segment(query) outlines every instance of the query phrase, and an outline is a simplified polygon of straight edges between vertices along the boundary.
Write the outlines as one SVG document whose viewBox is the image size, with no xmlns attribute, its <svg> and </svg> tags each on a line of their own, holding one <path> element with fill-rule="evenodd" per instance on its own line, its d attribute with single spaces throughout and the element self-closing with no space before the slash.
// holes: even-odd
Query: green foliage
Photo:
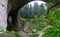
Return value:
<svg viewBox="0 0 60 37">
<path fill-rule="evenodd" d="M 29 20 L 29 21 L 34 23 L 35 21 L 40 22 L 42 22 L 46 20 L 45 16 L 46 17 L 47 16 L 40 15 L 42 16 L 35 15 L 37 16 L 33 16 L 35 17 Z M 40 23 L 39 22 L 39 24 L 40 24 Z"/>
<path fill-rule="evenodd" d="M 10 35 L 15 35 L 17 37 L 22 37 L 21 34 L 20 36 L 18 32 L 7 31 L 1 30 L 0 31 L 0 32 L 4 32 Z"/>
<path fill-rule="evenodd" d="M 18 32 L 16 32 L 15 35 L 17 37 L 22 37 L 21 34 L 20 36 Z"/>
<path fill-rule="evenodd" d="M 6 31 L 7 34 L 12 35 L 15 33 L 11 31 Z"/>
<path fill-rule="evenodd" d="M 33 33 L 33 35 L 32 33 L 30 37 L 39 37 L 39 34 L 37 33 Z"/>
<path fill-rule="evenodd" d="M 51 24 L 52 28 L 48 28 L 45 32 L 45 34 L 41 37 L 60 37 L 60 22 L 59 24 L 60 18 L 60 10 L 56 10 L 55 12 L 51 11 L 50 11 L 48 15 L 50 16 L 47 18 L 48 20 Z"/>
<path fill-rule="evenodd" d="M 0 32 L 4 32 L 10 35 L 14 34 L 14 32 L 10 31 L 8 31 L 0 30 Z"/>
<path fill-rule="evenodd" d="M 28 20 L 31 22 L 34 22 L 36 20 L 32 18 L 33 19 Z"/>
<path fill-rule="evenodd" d="M 44 35 L 41 37 L 60 37 L 60 30 L 57 28 L 50 28 L 46 30 Z"/>
<path fill-rule="evenodd" d="M 4 30 L 0 30 L 0 32 L 6 32 Z"/>
<path fill-rule="evenodd" d="M 59 23 L 60 19 L 60 10 L 55 10 L 57 11 L 50 11 L 48 15 L 48 17 L 47 19 L 44 15 L 39 17 L 40 18 L 33 18 L 36 20 L 37 19 L 43 23 L 43 21 L 49 23 L 51 23 L 49 24 L 53 27 L 52 28 L 48 28 L 45 32 L 45 34 L 41 37 L 60 37 L 60 21 Z M 42 23 L 39 24 L 34 27 L 35 29 L 40 31 L 42 29 L 45 27 L 44 24 L 40 24 Z"/>
<path fill-rule="evenodd" d="M 41 31 L 44 27 L 45 29 L 45 25 L 43 24 L 37 24 L 39 25 L 35 25 L 34 28 L 39 31 Z"/>
<path fill-rule="evenodd" d="M 22 20 L 23 22 L 27 22 L 27 19 L 26 18 L 22 18 Z"/>
<path fill-rule="evenodd" d="M 47 18 L 51 24 L 52 25 L 57 27 L 60 26 L 59 19 L 60 21 L 60 10 L 56 10 L 55 12 L 49 12 L 49 17 Z"/>
<path fill-rule="evenodd" d="M 50 6 L 54 6 L 54 3 L 50 2 L 49 4 Z"/>
</svg>

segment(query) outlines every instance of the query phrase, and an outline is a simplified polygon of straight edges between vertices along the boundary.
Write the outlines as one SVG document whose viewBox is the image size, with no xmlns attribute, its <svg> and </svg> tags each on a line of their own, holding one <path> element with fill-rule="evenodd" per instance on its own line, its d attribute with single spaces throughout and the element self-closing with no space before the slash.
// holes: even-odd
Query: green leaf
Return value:
<svg viewBox="0 0 60 37">
<path fill-rule="evenodd" d="M 49 2 L 50 6 L 54 6 L 55 5 L 51 2 L 50 4 Z"/>
<path fill-rule="evenodd" d="M 43 24 L 38 24 L 34 26 L 35 29 L 39 31 L 41 31 L 44 27 L 45 29 L 45 25 Z"/>
<path fill-rule="evenodd" d="M 30 37 L 39 37 L 39 34 L 37 33 L 33 33 L 33 35 L 32 33 Z"/>
</svg>

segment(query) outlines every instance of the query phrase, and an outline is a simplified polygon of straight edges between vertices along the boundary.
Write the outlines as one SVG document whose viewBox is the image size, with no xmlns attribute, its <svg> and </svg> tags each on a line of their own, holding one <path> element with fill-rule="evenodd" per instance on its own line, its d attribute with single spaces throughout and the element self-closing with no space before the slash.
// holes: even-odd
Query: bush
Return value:
<svg viewBox="0 0 60 37">
<path fill-rule="evenodd" d="M 47 18 L 49 22 L 50 22 L 53 27 L 46 30 L 44 35 L 41 37 L 60 37 L 60 21 L 59 23 L 60 19 L 60 10 L 56 10 L 55 12 L 49 12 L 49 18 Z"/>
</svg>

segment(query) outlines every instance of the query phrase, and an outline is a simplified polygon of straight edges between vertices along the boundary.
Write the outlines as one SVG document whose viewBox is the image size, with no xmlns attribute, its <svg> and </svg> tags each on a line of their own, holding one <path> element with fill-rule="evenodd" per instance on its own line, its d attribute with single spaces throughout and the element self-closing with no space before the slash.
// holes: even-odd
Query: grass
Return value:
<svg viewBox="0 0 60 37">
<path fill-rule="evenodd" d="M 33 35 L 32 33 L 30 37 L 39 37 L 39 34 L 37 33 L 33 33 Z"/>
</svg>

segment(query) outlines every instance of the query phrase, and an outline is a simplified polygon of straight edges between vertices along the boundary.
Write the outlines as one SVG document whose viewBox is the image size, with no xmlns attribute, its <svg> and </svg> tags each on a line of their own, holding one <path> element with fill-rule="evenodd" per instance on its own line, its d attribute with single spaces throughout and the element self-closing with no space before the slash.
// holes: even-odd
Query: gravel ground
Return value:
<svg viewBox="0 0 60 37">
<path fill-rule="evenodd" d="M 15 35 L 9 35 L 5 33 L 0 33 L 0 37 L 15 37 Z"/>
</svg>

